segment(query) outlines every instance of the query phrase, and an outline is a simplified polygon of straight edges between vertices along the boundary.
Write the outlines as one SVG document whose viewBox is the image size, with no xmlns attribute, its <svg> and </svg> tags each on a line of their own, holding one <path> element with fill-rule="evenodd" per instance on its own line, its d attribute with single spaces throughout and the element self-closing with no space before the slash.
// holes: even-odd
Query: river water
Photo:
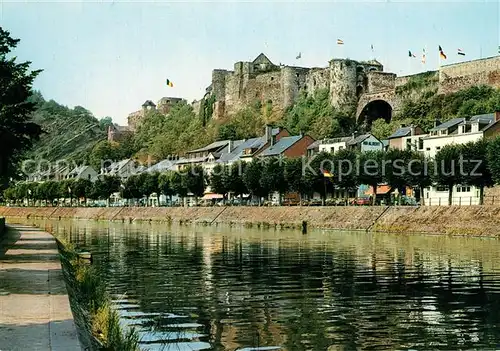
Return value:
<svg viewBox="0 0 500 351">
<path fill-rule="evenodd" d="M 74 221 L 38 223 L 63 235 L 79 247 L 93 252 L 94 262 L 101 270 L 121 316 L 124 325 L 135 326 L 139 331 L 144 349 L 153 350 L 449 350 L 495 350 L 500 343 L 500 242 L 494 239 L 412 235 L 372 234 L 356 232 L 316 231 L 303 235 L 297 232 L 215 227 L 168 227 L 164 225 L 149 225 Z"/>
</svg>

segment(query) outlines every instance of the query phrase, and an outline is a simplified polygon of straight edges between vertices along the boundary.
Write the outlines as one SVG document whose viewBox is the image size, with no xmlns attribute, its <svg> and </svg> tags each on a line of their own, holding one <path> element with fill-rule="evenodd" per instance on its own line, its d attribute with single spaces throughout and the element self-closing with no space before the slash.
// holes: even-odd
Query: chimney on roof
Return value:
<svg viewBox="0 0 500 351">
<path fill-rule="evenodd" d="M 273 144 L 273 140 L 272 129 L 273 129 L 271 125 L 266 125 L 265 128 L 265 134 L 266 142 L 270 143 L 271 147 Z"/>
<path fill-rule="evenodd" d="M 228 145 L 228 153 L 231 153 L 233 150 L 233 141 L 231 140 L 229 140 Z"/>
<path fill-rule="evenodd" d="M 494 113 L 494 118 L 495 122 L 500 121 L 500 110 L 496 110 Z"/>
<path fill-rule="evenodd" d="M 415 125 L 411 124 L 413 125 L 410 125 L 410 135 L 413 136 L 415 135 L 416 130 Z"/>
</svg>

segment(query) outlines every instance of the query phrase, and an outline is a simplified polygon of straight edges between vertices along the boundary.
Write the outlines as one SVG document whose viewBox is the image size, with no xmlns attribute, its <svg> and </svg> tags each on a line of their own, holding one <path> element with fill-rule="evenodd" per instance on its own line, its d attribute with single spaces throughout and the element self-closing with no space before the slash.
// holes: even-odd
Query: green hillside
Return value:
<svg viewBox="0 0 500 351">
<path fill-rule="evenodd" d="M 37 104 L 37 108 L 33 116 L 33 121 L 42 127 L 43 133 L 40 139 L 28 154 L 27 158 L 55 161 L 59 159 L 70 159 L 79 162 L 87 160 L 90 152 L 97 142 L 106 138 L 106 130 L 109 119 L 100 121 L 93 116 L 91 112 L 80 106 L 71 109 L 65 106 L 59 104 L 53 100 L 46 101 L 38 91 L 32 98 Z"/>
</svg>

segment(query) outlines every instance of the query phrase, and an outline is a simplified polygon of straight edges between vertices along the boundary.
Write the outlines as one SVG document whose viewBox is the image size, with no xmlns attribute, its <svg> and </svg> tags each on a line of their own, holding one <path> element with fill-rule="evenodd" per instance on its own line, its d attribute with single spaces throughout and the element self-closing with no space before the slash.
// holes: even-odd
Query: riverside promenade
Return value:
<svg viewBox="0 0 500 351">
<path fill-rule="evenodd" d="M 56 242 L 52 235 L 34 227 L 16 226 L 10 226 L 0 237 L 0 351 L 34 350 L 39 351 L 81 351 L 62 272 Z"/>
</svg>

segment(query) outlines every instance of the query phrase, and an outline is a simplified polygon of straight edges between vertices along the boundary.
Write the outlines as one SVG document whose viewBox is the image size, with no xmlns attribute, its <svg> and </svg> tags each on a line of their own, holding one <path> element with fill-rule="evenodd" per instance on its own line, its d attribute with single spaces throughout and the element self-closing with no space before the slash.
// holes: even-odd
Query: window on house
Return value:
<svg viewBox="0 0 500 351">
<path fill-rule="evenodd" d="M 428 147 L 427 146 L 426 151 L 430 151 L 431 149 L 432 148 Z"/>
<path fill-rule="evenodd" d="M 274 77 L 270 77 L 272 78 L 269 80 L 273 81 L 274 79 Z"/>
<path fill-rule="evenodd" d="M 449 187 L 444 185 L 439 185 L 436 187 L 436 191 L 439 192 L 447 192 L 449 191 Z"/>
<path fill-rule="evenodd" d="M 457 187 L 456 191 L 459 192 L 469 192 L 471 191 L 471 187 L 469 186 L 467 186 L 457 185 Z"/>
<path fill-rule="evenodd" d="M 441 148 L 442 147 L 438 146 L 437 145 L 436 150 L 440 150 Z"/>
</svg>

